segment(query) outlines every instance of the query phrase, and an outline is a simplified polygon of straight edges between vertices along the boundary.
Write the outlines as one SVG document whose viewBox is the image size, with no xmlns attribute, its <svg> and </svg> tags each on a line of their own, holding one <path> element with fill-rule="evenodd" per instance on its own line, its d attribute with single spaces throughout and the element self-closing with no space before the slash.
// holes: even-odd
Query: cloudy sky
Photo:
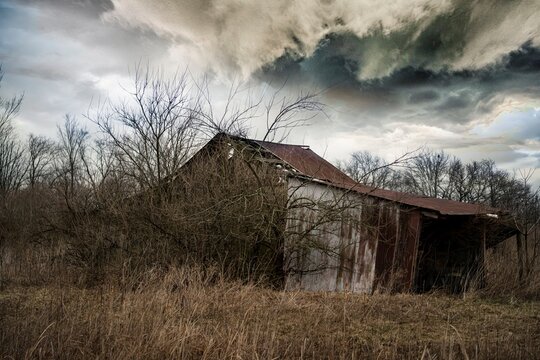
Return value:
<svg viewBox="0 0 540 360">
<path fill-rule="evenodd" d="M 310 144 L 314 150 L 333 160 L 346 157 L 352 151 L 369 150 L 388 158 L 421 146 L 445 150 L 466 160 L 491 158 L 506 169 L 539 167 L 540 153 L 540 0 L 396 0 L 383 2 L 371 0 L 279 0 L 265 1 L 243 0 L 19 0 L 0 0 L 0 61 L 6 73 L 0 91 L 3 96 L 25 92 L 25 101 L 16 125 L 22 133 L 54 135 L 56 126 L 67 112 L 82 117 L 93 100 L 121 96 L 121 86 L 129 80 L 129 69 L 142 60 L 169 71 L 188 67 L 193 74 L 209 74 L 218 103 L 225 87 L 232 79 L 270 86 L 286 83 L 286 91 L 293 93 L 302 89 L 323 92 L 322 99 L 327 105 L 327 115 L 312 119 L 310 126 L 296 129 L 289 142 Z M 256 124 L 252 130 L 254 137 L 262 132 Z"/>
</svg>

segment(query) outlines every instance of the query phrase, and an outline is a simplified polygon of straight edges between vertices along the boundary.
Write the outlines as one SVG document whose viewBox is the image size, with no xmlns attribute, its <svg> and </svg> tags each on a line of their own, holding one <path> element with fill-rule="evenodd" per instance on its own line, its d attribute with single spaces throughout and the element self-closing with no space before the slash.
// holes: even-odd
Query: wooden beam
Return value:
<svg viewBox="0 0 540 360">
<path fill-rule="evenodd" d="M 486 221 L 483 221 L 482 231 L 481 236 L 480 243 L 479 256 L 478 267 L 478 271 L 479 287 L 484 288 L 486 284 L 486 248 L 487 230 L 487 226 Z"/>
<path fill-rule="evenodd" d="M 417 274 L 416 274 L 418 263 L 418 256 L 420 240 L 423 224 L 422 217 L 420 213 L 418 213 L 418 220 L 416 225 L 415 234 L 415 241 L 413 255 L 411 261 L 411 275 L 409 287 L 411 291 L 416 284 Z"/>
</svg>

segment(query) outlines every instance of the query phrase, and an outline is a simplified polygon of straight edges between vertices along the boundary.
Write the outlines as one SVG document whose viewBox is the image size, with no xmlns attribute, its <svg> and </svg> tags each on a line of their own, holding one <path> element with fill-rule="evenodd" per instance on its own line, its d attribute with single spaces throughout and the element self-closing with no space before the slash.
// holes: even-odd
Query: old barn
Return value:
<svg viewBox="0 0 540 360">
<path fill-rule="evenodd" d="M 356 182 L 306 146 L 267 142 L 220 134 L 215 137 L 187 163 L 187 167 L 220 153 L 230 160 L 240 156 L 256 166 L 250 167 L 255 178 L 258 172 L 271 172 L 275 174 L 273 185 L 285 194 L 282 203 L 275 205 L 286 209 L 282 228 L 282 256 L 277 266 L 282 267 L 284 289 L 300 289 L 314 291 L 345 291 L 372 293 L 379 290 L 398 291 L 425 291 L 439 287 L 449 287 L 455 290 L 464 289 L 471 281 L 484 282 L 483 267 L 486 249 L 514 235 L 516 231 L 505 212 L 479 205 L 426 197 L 369 187 Z"/>
</svg>

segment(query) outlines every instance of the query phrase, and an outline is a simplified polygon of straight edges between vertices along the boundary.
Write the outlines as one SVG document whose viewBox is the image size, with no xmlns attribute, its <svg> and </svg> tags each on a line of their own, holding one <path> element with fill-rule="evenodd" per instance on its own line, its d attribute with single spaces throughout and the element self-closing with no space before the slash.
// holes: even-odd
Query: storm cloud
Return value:
<svg viewBox="0 0 540 360">
<path fill-rule="evenodd" d="M 284 56 L 289 56 L 303 59 L 310 58 L 335 34 L 341 38 L 340 54 L 351 63 L 354 76 L 362 80 L 375 79 L 390 75 L 396 70 L 410 66 L 434 71 L 447 70 L 451 71 L 478 70 L 501 62 L 510 53 L 528 42 L 534 47 L 540 45 L 540 24 L 537 20 L 540 3 L 534 0 L 482 0 L 478 1 L 460 0 L 400 0 L 388 2 L 342 0 L 296 1 L 282 0 L 270 1 L 207 0 L 203 1 L 162 1 L 157 3 L 139 0 L 113 0 L 114 9 L 105 14 L 105 19 L 119 22 L 127 26 L 151 29 L 157 33 L 171 38 L 183 45 L 189 45 L 200 54 L 204 54 L 209 67 L 221 70 L 233 70 L 248 75 Z"/>
<path fill-rule="evenodd" d="M 285 54 L 272 63 L 264 66 L 255 74 L 266 81 L 282 81 L 286 79 L 328 89 L 327 94 L 331 97 L 347 99 L 357 114 L 365 113 L 364 119 L 369 121 L 370 118 L 384 120 L 378 110 L 384 103 L 384 110 L 394 119 L 414 115 L 416 121 L 450 120 L 454 123 L 464 123 L 497 112 L 507 96 L 512 96 L 528 102 L 536 102 L 540 93 L 540 50 L 534 46 L 532 40 L 528 40 L 484 68 L 453 70 L 451 66 L 438 64 L 433 60 L 427 61 L 429 52 L 425 49 L 433 39 L 433 35 L 419 36 L 432 39 L 426 43 L 421 41 L 417 44 L 418 54 L 410 58 L 426 60 L 406 64 L 376 78 L 363 79 L 357 75 L 362 72 L 363 64 L 362 58 L 373 44 L 386 41 L 382 35 L 371 35 L 362 39 L 350 33 L 329 34 L 321 41 L 312 55 L 308 57 L 300 57 L 294 54 Z M 440 47 L 431 50 L 436 54 Z"/>
<path fill-rule="evenodd" d="M 535 105 L 540 94 L 539 48 L 540 44 L 540 2 L 524 0 L 452 0 L 442 1 L 422 0 L 386 2 L 341 0 L 299 1 L 277 0 L 272 2 L 227 0 L 185 1 L 166 1 L 155 4 L 138 0 L 113 0 L 114 8 L 102 15 L 106 21 L 121 24 L 126 27 L 150 30 L 172 41 L 176 49 L 207 71 L 224 76 L 232 74 L 255 78 L 268 83 L 286 83 L 324 91 L 325 100 L 338 108 L 343 126 L 362 126 L 400 121 L 409 121 L 448 128 L 465 125 L 472 121 L 488 121 L 509 106 Z"/>
</svg>

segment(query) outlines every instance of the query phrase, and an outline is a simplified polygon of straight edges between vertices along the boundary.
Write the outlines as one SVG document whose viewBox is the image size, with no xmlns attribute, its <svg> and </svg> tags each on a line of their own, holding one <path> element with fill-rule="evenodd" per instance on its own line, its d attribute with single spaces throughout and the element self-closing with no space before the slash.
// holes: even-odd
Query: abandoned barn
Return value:
<svg viewBox="0 0 540 360">
<path fill-rule="evenodd" d="M 271 171 L 276 175 L 272 183 L 285 194 L 282 203 L 276 205 L 285 208 L 282 230 L 282 256 L 276 266 L 282 267 L 283 288 L 317 291 L 346 291 L 369 293 L 381 290 L 398 291 L 426 291 L 439 287 L 450 287 L 455 290 L 463 289 L 472 281 L 484 282 L 483 267 L 486 249 L 514 235 L 516 231 L 505 212 L 479 205 L 426 197 L 365 186 L 356 182 L 306 146 L 294 145 L 253 140 L 219 133 L 188 162 L 188 166 L 209 156 L 214 157 L 217 152 L 224 153 L 226 159 L 242 158 L 257 166 L 250 167 L 252 175 L 258 178 L 257 173 Z"/>
</svg>

